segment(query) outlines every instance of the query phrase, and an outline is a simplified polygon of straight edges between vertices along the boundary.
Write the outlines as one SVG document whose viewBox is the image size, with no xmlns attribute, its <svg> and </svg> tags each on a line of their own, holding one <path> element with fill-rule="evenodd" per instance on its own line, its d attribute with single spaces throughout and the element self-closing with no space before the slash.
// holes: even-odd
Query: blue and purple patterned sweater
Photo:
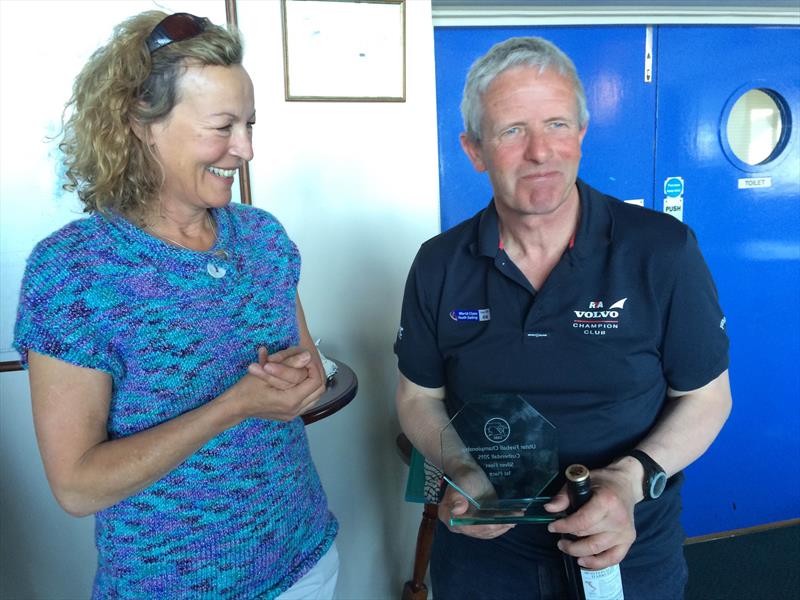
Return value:
<svg viewBox="0 0 800 600">
<path fill-rule="evenodd" d="M 30 349 L 80 366 L 108 372 L 114 381 L 107 428 L 110 440 L 135 434 L 209 402 L 241 378 L 262 344 L 272 353 L 299 342 L 294 301 L 301 263 L 297 249 L 271 214 L 248 206 L 234 204 L 212 212 L 218 229 L 218 241 L 209 252 L 196 252 L 173 247 L 141 231 L 126 220 L 95 215 L 70 223 L 38 244 L 30 256 L 23 282 L 14 342 L 25 364 Z M 96 543 L 99 555 L 94 598 L 273 598 L 299 580 L 331 546 L 338 529 L 312 462 L 301 418 L 287 423 L 252 418 L 215 437 L 166 476 L 140 492 L 96 514 Z"/>
</svg>

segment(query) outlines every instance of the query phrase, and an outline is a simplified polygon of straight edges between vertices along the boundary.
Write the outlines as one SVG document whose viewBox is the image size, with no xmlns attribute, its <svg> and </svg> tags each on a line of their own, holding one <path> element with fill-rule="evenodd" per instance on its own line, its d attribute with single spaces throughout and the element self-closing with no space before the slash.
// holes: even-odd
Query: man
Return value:
<svg viewBox="0 0 800 600">
<path fill-rule="evenodd" d="M 461 106 L 466 128 L 461 144 L 476 170 L 487 172 L 495 195 L 486 210 L 422 245 L 408 278 L 396 348 L 401 373 L 396 400 L 402 427 L 415 446 L 432 462 L 441 466 L 440 432 L 465 397 L 500 392 L 524 393 L 558 430 L 560 467 L 579 462 L 589 466 L 595 494 L 580 511 L 547 525 L 505 525 L 447 526 L 450 516 L 465 513 L 467 501 L 450 486 L 441 501 L 430 567 L 436 599 L 563 597 L 565 584 L 559 549 L 574 556 L 589 570 L 619 564 L 627 600 L 681 598 L 687 577 L 682 551 L 683 533 L 679 523 L 681 470 L 701 455 L 717 435 L 729 413 L 728 342 L 715 288 L 691 230 L 671 217 L 625 204 L 598 192 L 576 178 L 589 116 L 583 89 L 570 58 L 542 38 L 513 38 L 497 45 L 470 68 Z M 563 488 L 545 508 L 552 513 L 568 508 Z M 658 486 L 662 471 L 670 478 L 660 498 Z M 458 318 L 482 310 L 480 320 Z M 565 532 L 582 538 L 574 542 L 560 538 Z"/>
</svg>

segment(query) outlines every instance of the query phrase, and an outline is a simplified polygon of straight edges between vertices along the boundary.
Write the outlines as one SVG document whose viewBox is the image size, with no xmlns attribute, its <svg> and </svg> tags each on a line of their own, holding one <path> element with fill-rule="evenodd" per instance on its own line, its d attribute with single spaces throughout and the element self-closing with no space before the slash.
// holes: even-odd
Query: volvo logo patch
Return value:
<svg viewBox="0 0 800 600">
<path fill-rule="evenodd" d="M 620 323 L 620 318 L 628 297 L 626 297 L 615 302 L 606 308 L 603 301 L 599 300 L 590 301 L 586 310 L 574 310 L 573 329 L 582 330 L 584 335 L 606 335 L 606 331 L 619 329 Z"/>
</svg>

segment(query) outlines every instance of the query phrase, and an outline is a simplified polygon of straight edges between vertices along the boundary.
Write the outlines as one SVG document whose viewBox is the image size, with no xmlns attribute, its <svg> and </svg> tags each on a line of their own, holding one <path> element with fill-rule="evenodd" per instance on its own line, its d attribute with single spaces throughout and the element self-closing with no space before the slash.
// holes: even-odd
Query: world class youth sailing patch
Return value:
<svg viewBox="0 0 800 600">
<path fill-rule="evenodd" d="M 455 321 L 486 321 L 490 320 L 490 309 L 486 308 L 487 309 L 471 310 L 454 310 L 449 313 L 451 319 Z"/>
</svg>

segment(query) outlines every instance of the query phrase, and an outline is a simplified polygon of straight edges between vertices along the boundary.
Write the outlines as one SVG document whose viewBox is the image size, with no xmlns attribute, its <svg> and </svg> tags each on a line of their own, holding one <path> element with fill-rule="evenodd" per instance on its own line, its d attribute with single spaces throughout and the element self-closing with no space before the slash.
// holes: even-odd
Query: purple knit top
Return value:
<svg viewBox="0 0 800 600">
<path fill-rule="evenodd" d="M 299 342 L 294 303 L 301 264 L 298 251 L 274 216 L 253 207 L 234 204 L 213 212 L 219 239 L 207 253 L 173 247 L 141 231 L 126 220 L 95 215 L 70 223 L 38 244 L 30 256 L 23 282 L 14 343 L 26 366 L 28 349 L 110 374 L 114 381 L 107 429 L 110 439 L 125 437 L 162 423 L 213 399 L 241 378 L 262 344 L 273 353 Z M 313 465 L 301 418 L 287 423 L 252 418 L 215 437 L 166 476 L 140 492 L 96 514 L 96 542 L 99 555 L 93 598 L 274 598 L 299 580 L 331 546 L 338 528 Z"/>
</svg>

